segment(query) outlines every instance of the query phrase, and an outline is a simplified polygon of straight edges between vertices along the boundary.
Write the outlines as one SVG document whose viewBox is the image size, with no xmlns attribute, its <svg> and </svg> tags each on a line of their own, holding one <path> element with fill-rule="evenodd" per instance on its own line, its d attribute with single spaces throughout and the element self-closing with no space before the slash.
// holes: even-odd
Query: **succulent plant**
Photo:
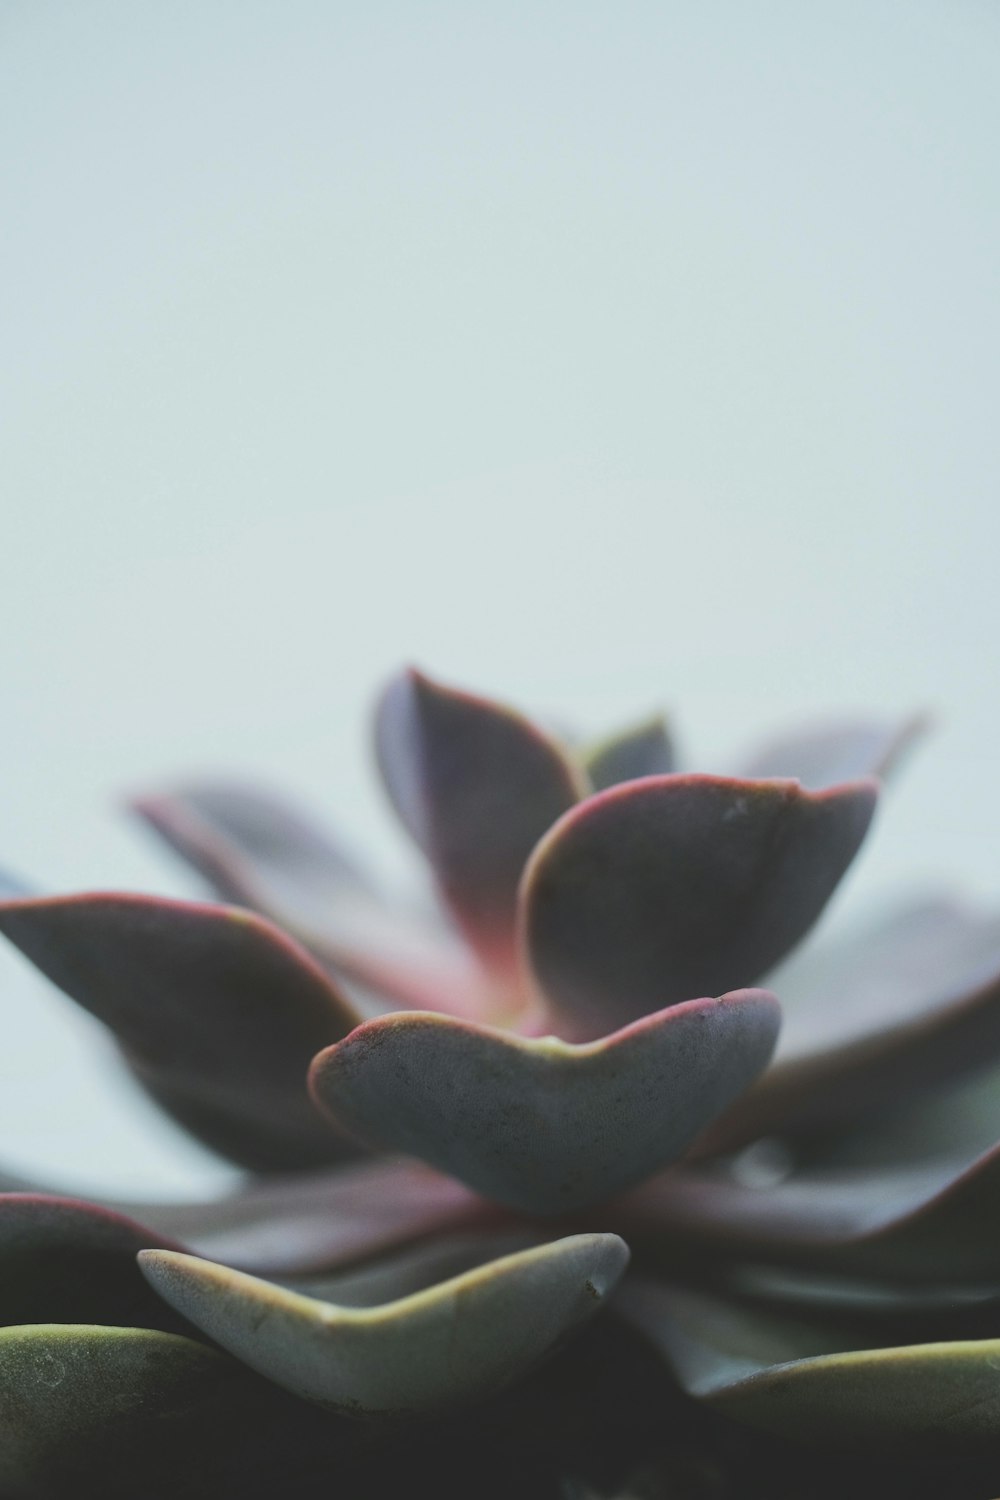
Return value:
<svg viewBox="0 0 1000 1500">
<path fill-rule="evenodd" d="M 865 839 L 882 780 L 915 735 L 918 723 L 825 725 L 773 741 L 730 776 L 682 772 L 663 721 L 650 720 L 592 747 L 563 743 L 511 710 L 407 672 L 391 683 L 376 709 L 376 760 L 393 806 L 432 870 L 436 910 L 392 908 L 340 845 L 279 799 L 254 789 L 204 783 L 141 799 L 137 811 L 208 883 L 223 905 L 123 893 L 38 897 L 19 890 L 0 903 L 0 929 L 55 985 L 113 1030 L 130 1070 L 175 1120 L 253 1175 L 220 1202 L 90 1203 L 9 1179 L 0 1201 L 0 1490 L 4 1496 L 443 1494 L 591 1497 L 937 1494 L 988 1496 L 1000 1481 L 1000 1087 L 989 1065 L 1000 1044 L 1000 920 L 942 897 L 901 909 L 852 938 L 797 952 Z"/>
</svg>

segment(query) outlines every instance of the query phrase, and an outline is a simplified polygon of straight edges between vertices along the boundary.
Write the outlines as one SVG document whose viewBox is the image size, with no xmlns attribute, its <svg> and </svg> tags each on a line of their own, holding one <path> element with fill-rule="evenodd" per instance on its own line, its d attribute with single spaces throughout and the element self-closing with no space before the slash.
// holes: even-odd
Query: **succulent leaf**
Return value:
<svg viewBox="0 0 1000 1500">
<path fill-rule="evenodd" d="M 850 1349 L 835 1326 L 818 1326 L 728 1304 L 717 1299 L 642 1282 L 622 1300 L 623 1310 L 661 1350 L 687 1389 L 736 1421 L 802 1441 L 858 1448 L 905 1446 L 910 1450 L 964 1452 L 969 1444 L 985 1443 L 993 1450 L 1000 1435 L 1000 1338 L 888 1348 Z"/>
<path fill-rule="evenodd" d="M 264 914 L 302 942 L 335 976 L 363 986 L 357 1001 L 375 1011 L 386 1008 L 376 1000 L 381 995 L 395 1002 L 474 1015 L 490 1013 L 493 999 L 474 960 L 450 934 L 401 910 L 393 911 L 330 836 L 321 831 L 315 821 L 266 791 L 209 782 L 137 799 L 132 806 L 145 822 L 201 874 L 218 896 Z"/>
<path fill-rule="evenodd" d="M 515 920 L 518 883 L 531 850 L 554 821 L 589 790 L 584 777 L 560 746 L 522 716 L 498 704 L 441 686 L 411 670 L 391 682 L 379 704 L 376 719 L 376 750 L 383 781 L 399 816 L 432 865 L 442 893 L 473 946 L 490 968 L 509 971 L 515 962 Z"/>
<path fill-rule="evenodd" d="M 814 794 L 789 781 L 749 781 L 699 775 L 677 775 L 627 783 L 587 800 L 558 822 L 534 852 L 522 886 L 522 923 L 526 958 L 542 990 L 553 1025 L 562 1035 L 591 1036 L 699 993 L 718 993 L 752 980 L 776 963 L 814 922 L 861 844 L 875 807 L 876 783 L 866 780 Z"/>
<path fill-rule="evenodd" d="M 309 1101 L 304 1082 L 309 1062 L 318 1049 L 350 1031 L 360 1018 L 304 950 L 265 920 L 238 909 L 134 895 L 95 894 L 0 902 L 0 930 L 60 988 L 113 1030 L 135 1072 L 163 1106 L 212 1146 L 244 1164 L 263 1169 L 308 1166 L 343 1158 L 350 1150 L 324 1123 Z"/>
<path fill-rule="evenodd" d="M 770 741 L 751 755 L 740 773 L 749 778 L 786 777 L 798 778 L 807 788 L 818 789 L 868 776 L 888 777 L 929 726 L 925 715 L 914 715 L 898 721 L 845 721 L 794 730 Z"/>
<path fill-rule="evenodd" d="M 264 1375 L 295 1394 L 348 1415 L 405 1416 L 477 1399 L 504 1387 L 544 1357 L 573 1330 L 592 1317 L 621 1276 L 629 1257 L 625 1244 L 613 1235 L 580 1235 L 510 1255 L 401 1300 L 366 1309 L 336 1306 L 193 1257 L 151 1250 L 140 1255 L 141 1268 L 158 1293 L 224 1347 Z"/>
<path fill-rule="evenodd" d="M 840 1168 L 898 1166 L 909 1168 L 931 1157 L 972 1158 L 1000 1141 L 1000 1067 L 993 1061 L 982 1068 L 909 1098 L 877 1115 L 860 1114 L 856 1122 L 844 1120 L 829 1131 L 797 1138 L 790 1144 L 805 1165 Z"/>
<path fill-rule="evenodd" d="M 663 715 L 656 715 L 589 747 L 582 752 L 581 758 L 593 789 L 600 792 L 620 783 L 652 775 L 668 774 L 676 769 L 675 751 Z"/>
<path fill-rule="evenodd" d="M 181 1240 L 202 1256 L 232 1264 L 244 1270 L 279 1277 L 325 1271 L 428 1238 L 496 1226 L 500 1212 L 459 1183 L 415 1161 L 385 1160 L 349 1164 L 328 1172 L 272 1178 L 255 1183 L 225 1198 L 206 1202 L 128 1204 L 128 1210 L 159 1231 Z"/>
<path fill-rule="evenodd" d="M 668 1260 L 684 1255 L 713 1256 L 888 1277 L 898 1281 L 995 1282 L 1000 1221 L 1000 1144 L 973 1158 L 929 1160 L 911 1168 L 799 1172 L 769 1187 L 755 1187 L 715 1173 L 686 1171 L 645 1184 L 617 1204 L 614 1221 L 634 1244 L 647 1246 L 654 1256 L 658 1244 Z"/>
<path fill-rule="evenodd" d="M 785 1001 L 785 1022 L 772 1069 L 720 1124 L 711 1144 L 717 1149 L 777 1128 L 785 1134 L 846 1123 L 867 1112 L 884 1111 L 924 1088 L 976 1068 L 1000 1046 L 1000 917 L 982 915 L 944 899 L 911 905 L 846 941 L 798 956 L 769 978 Z"/>
<path fill-rule="evenodd" d="M 0 1485 L 4 1495 L 21 1500 L 60 1500 L 64 1496 L 100 1495 L 102 1500 L 131 1500 L 138 1495 L 173 1500 L 175 1496 L 225 1493 L 212 1485 L 234 1479 L 234 1453 L 245 1457 L 248 1478 L 276 1446 L 287 1452 L 281 1433 L 296 1422 L 281 1396 L 228 1356 L 191 1339 L 166 1332 L 137 1328 L 57 1324 L 0 1328 Z"/>
<path fill-rule="evenodd" d="M 144 1248 L 179 1248 L 172 1240 L 123 1216 L 79 1200 L 28 1193 L 0 1193 L 0 1325 L 27 1324 L 44 1319 L 48 1322 L 87 1322 L 177 1330 L 180 1325 L 175 1315 L 164 1319 L 164 1308 L 152 1297 L 137 1269 L 134 1257 Z"/>
<path fill-rule="evenodd" d="M 738 991 L 716 999 L 694 1000 L 646 1018 L 600 1041 L 578 1045 L 553 1038 L 525 1038 L 427 1013 L 403 1013 L 370 1021 L 315 1059 L 310 1082 L 319 1103 L 342 1129 L 375 1147 L 412 1153 L 497 1201 L 534 1214 L 554 1214 L 580 1208 L 637 1181 L 682 1155 L 705 1126 L 765 1067 L 777 1035 L 780 1013 L 774 997 L 763 991 Z"/>
<path fill-rule="evenodd" d="M 269 1176 L 214 1202 L 94 1205 L 0 1180 L 0 1493 L 29 1500 L 100 1493 L 101 1500 L 350 1492 L 507 1495 L 530 1470 L 544 1493 L 632 1494 L 609 1455 L 600 1413 L 627 1447 L 637 1491 L 812 1497 L 843 1492 L 863 1470 L 866 1495 L 962 1472 L 954 1500 L 995 1493 L 1000 1461 L 1000 1279 L 1000 1071 L 1000 919 L 942 900 L 921 903 L 811 957 L 787 956 L 817 919 L 866 835 L 882 778 L 908 749 L 924 722 L 841 721 L 781 736 L 757 752 L 742 777 L 678 774 L 664 720 L 651 718 L 590 747 L 567 749 L 515 712 L 407 671 L 389 685 L 375 715 L 376 756 L 392 803 L 425 856 L 447 912 L 395 911 L 337 842 L 276 796 L 246 787 L 201 782 L 138 803 L 145 820 L 237 908 L 110 893 L 41 899 L 0 874 L 0 932 L 110 1030 L 151 1095 L 209 1144 Z M 563 1357 L 506 1392 L 598 1311 L 611 1292 L 625 1320 L 603 1319 Z M 790 1004 L 783 1038 L 774 994 L 740 987 L 762 975 Z M 433 1419 L 373 1428 L 344 1417 Z"/>
</svg>

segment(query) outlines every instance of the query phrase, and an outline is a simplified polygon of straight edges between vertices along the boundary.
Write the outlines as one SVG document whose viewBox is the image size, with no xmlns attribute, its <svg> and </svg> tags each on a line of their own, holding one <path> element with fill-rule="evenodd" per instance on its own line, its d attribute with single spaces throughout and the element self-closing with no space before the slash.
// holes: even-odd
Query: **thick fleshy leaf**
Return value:
<svg viewBox="0 0 1000 1500">
<path fill-rule="evenodd" d="M 457 938 L 403 910 L 390 908 L 329 835 L 319 830 L 315 822 L 268 791 L 207 782 L 137 799 L 133 809 L 179 854 L 196 868 L 220 897 L 263 913 L 304 943 L 332 973 L 364 988 L 356 997 L 372 1014 L 385 1008 L 378 997 L 389 997 L 395 1003 L 473 1015 L 489 1014 L 494 1000 L 477 964 Z"/>
<path fill-rule="evenodd" d="M 910 1099 L 879 1114 L 862 1114 L 856 1121 L 842 1121 L 826 1134 L 801 1136 L 781 1147 L 806 1167 L 910 1167 L 934 1157 L 973 1158 L 1000 1141 L 1000 1066 L 995 1063 Z"/>
<path fill-rule="evenodd" d="M 538 846 L 527 869 L 522 890 L 522 919 L 526 957 L 543 991 L 553 1026 L 565 1035 L 593 1035 L 698 993 L 718 993 L 751 980 L 771 967 L 811 927 L 859 847 L 875 806 L 876 784 L 868 780 L 813 794 L 791 781 L 746 781 L 699 775 L 677 775 L 628 783 L 593 797 L 564 817 Z"/>
<path fill-rule="evenodd" d="M 632 1285 L 619 1301 L 620 1309 L 659 1348 L 690 1393 L 708 1401 L 728 1417 L 783 1437 L 851 1448 L 903 1444 L 934 1452 L 943 1446 L 1000 1445 L 1000 1338 L 888 1348 L 852 1349 L 844 1326 L 800 1322 L 643 1281 Z"/>
<path fill-rule="evenodd" d="M 653 775 L 669 774 L 675 770 L 675 751 L 663 717 L 657 715 L 593 745 L 582 752 L 581 758 L 594 791 L 601 791 L 623 782 Z"/>
<path fill-rule="evenodd" d="M 650 1017 L 600 1041 L 575 1046 L 552 1037 L 529 1039 L 425 1013 L 400 1014 L 370 1021 L 316 1059 L 310 1081 L 317 1100 L 340 1127 L 374 1147 L 410 1152 L 501 1203 L 536 1214 L 557 1214 L 599 1200 L 678 1158 L 712 1119 L 765 1067 L 778 1033 L 779 1009 L 774 997 L 763 991 L 740 991 L 715 999 L 695 1000 Z"/>
<path fill-rule="evenodd" d="M 413 1161 L 386 1160 L 344 1166 L 321 1174 L 297 1174 L 256 1184 L 226 1198 L 202 1203 L 149 1203 L 125 1205 L 129 1212 L 178 1239 L 204 1257 L 220 1260 L 245 1270 L 281 1278 L 329 1270 L 400 1247 L 458 1232 L 496 1230 L 501 1212 L 461 1184 Z"/>
<path fill-rule="evenodd" d="M 773 1068 L 719 1125 L 710 1143 L 718 1149 L 775 1129 L 785 1134 L 852 1121 L 864 1113 L 882 1110 L 930 1086 L 977 1068 L 1000 1047 L 1000 916 L 985 916 L 942 899 L 906 908 L 849 940 L 794 958 L 770 980 L 783 998 L 785 1021 Z"/>
<path fill-rule="evenodd" d="M 996 1281 L 1000 1256 L 1000 1145 L 970 1160 L 931 1161 L 912 1168 L 796 1173 L 770 1187 L 754 1187 L 719 1173 L 684 1171 L 644 1184 L 614 1205 L 613 1221 L 634 1245 L 669 1264 L 696 1257 L 835 1270 L 911 1282 Z"/>
<path fill-rule="evenodd" d="M 175 1316 L 166 1318 L 136 1268 L 137 1251 L 148 1248 L 180 1248 L 171 1239 L 125 1217 L 80 1200 L 27 1193 L 0 1193 L 0 1325 L 45 1322 L 88 1322 L 169 1329 L 180 1326 Z"/>
<path fill-rule="evenodd" d="M 927 729 L 926 716 L 916 715 L 900 721 L 881 721 L 852 720 L 799 728 L 767 743 L 751 755 L 740 773 L 750 778 L 783 777 L 797 778 L 808 788 L 819 789 L 871 775 L 882 779 L 892 772 L 914 743 Z"/>
<path fill-rule="evenodd" d="M 489 967 L 506 971 L 514 964 L 517 886 L 532 848 L 553 823 L 589 789 L 584 776 L 557 743 L 523 717 L 493 702 L 439 686 L 413 670 L 395 678 L 381 698 L 376 717 L 376 753 L 386 788 L 399 816 L 431 863 L 443 895 L 466 934 Z"/>
<path fill-rule="evenodd" d="M 227 1494 L 252 1495 L 281 1493 L 280 1473 L 302 1444 L 301 1408 L 226 1355 L 184 1336 L 145 1329 L 83 1325 L 29 1325 L 0 1329 L 0 1490 L 12 1500 L 55 1500 L 91 1496 L 106 1500 L 132 1500 L 138 1496 L 169 1500 Z"/>
<path fill-rule="evenodd" d="M 248 1365 L 295 1394 L 347 1414 L 399 1416 L 434 1410 L 486 1396 L 505 1386 L 553 1350 L 570 1332 L 591 1318 L 620 1277 L 629 1258 L 625 1244 L 613 1235 L 580 1235 L 511 1255 L 401 1300 L 365 1310 L 326 1303 L 193 1257 L 168 1252 L 144 1251 L 139 1261 L 152 1286 L 173 1306 Z"/>
<path fill-rule="evenodd" d="M 349 1032 L 359 1018 L 311 958 L 269 922 L 238 909 L 125 894 L 89 894 L 0 903 L 0 929 L 48 978 L 113 1030 L 134 1070 L 156 1099 L 195 1134 L 241 1163 L 261 1169 L 307 1166 L 344 1157 L 348 1150 L 315 1112 L 304 1085 L 309 1062 L 317 1050 Z"/>
</svg>

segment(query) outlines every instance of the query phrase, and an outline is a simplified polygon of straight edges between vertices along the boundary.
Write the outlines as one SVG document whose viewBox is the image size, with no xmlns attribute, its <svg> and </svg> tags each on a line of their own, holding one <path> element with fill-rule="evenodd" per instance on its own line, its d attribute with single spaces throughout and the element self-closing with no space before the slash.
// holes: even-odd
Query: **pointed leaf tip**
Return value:
<svg viewBox="0 0 1000 1500">
<path fill-rule="evenodd" d="M 819 789 L 867 776 L 888 778 L 932 725 L 930 715 L 918 713 L 902 719 L 885 721 L 858 719 L 804 726 L 777 737 L 758 749 L 749 759 L 741 774 L 752 778 L 775 777 L 796 777 L 809 789 Z"/>
<path fill-rule="evenodd" d="M 588 790 L 585 777 L 557 744 L 523 716 L 496 703 L 445 687 L 411 668 L 394 679 L 385 690 L 375 710 L 376 757 L 389 797 L 405 826 L 430 860 L 443 895 L 479 955 L 492 967 L 509 969 L 513 961 L 517 886 L 531 850 L 548 828 Z"/>
<path fill-rule="evenodd" d="M 309 1062 L 319 1048 L 348 1033 L 360 1018 L 307 953 L 272 924 L 244 910 L 135 894 L 89 893 L 80 895 L 0 902 L 0 929 L 53 983 L 114 1031 L 136 1073 L 157 1099 L 194 1133 L 242 1163 L 263 1169 L 314 1165 L 343 1158 L 345 1150 L 309 1103 L 305 1082 Z"/>
<path fill-rule="evenodd" d="M 305 945 L 332 974 L 390 1001 L 393 1009 L 405 1006 L 463 1012 L 490 1008 L 479 967 L 458 937 L 391 905 L 317 820 L 265 789 L 208 781 L 132 801 L 133 808 L 168 845 L 198 871 L 218 896 L 260 912 Z"/>
<path fill-rule="evenodd" d="M 663 715 L 656 715 L 587 748 L 583 753 L 583 763 L 595 792 L 605 790 L 620 783 L 653 775 L 670 774 L 676 769 L 676 754 Z"/>
</svg>

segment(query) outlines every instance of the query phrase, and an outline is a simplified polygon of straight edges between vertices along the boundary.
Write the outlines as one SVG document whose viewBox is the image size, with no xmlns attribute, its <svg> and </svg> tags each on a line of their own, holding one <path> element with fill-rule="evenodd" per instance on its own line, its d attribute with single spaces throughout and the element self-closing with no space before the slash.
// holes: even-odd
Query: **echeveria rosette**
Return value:
<svg viewBox="0 0 1000 1500">
<path fill-rule="evenodd" d="M 651 719 L 588 748 L 564 744 L 514 711 L 406 672 L 384 692 L 376 717 L 376 755 L 392 803 L 429 863 L 442 908 L 437 920 L 394 909 L 339 843 L 278 799 L 244 787 L 204 784 L 142 800 L 145 818 L 202 872 L 226 907 L 114 894 L 10 899 L 0 905 L 0 927 L 54 982 L 113 1029 L 139 1080 L 186 1127 L 261 1176 L 221 1203 L 91 1206 L 26 1190 L 0 1199 L 0 1394 L 10 1397 L 0 1480 L 11 1494 L 71 1493 L 72 1452 L 108 1493 L 133 1493 L 149 1451 L 170 1494 L 191 1454 L 217 1484 L 308 1484 L 331 1463 L 369 1493 L 398 1492 L 399 1475 L 482 1494 L 511 1461 L 524 1494 L 529 1451 L 541 1494 L 615 1495 L 583 1484 L 585 1428 L 605 1426 L 639 1447 L 651 1437 L 679 1494 L 822 1494 L 824 1483 L 897 1482 L 916 1443 L 920 1463 L 1000 1464 L 1000 1416 L 991 1394 L 1000 1324 L 992 1254 L 999 1229 L 994 1115 L 931 1161 L 909 1122 L 913 1098 L 975 1068 L 1000 1037 L 1000 923 L 939 900 L 911 910 L 813 962 L 796 952 L 864 840 L 881 778 L 920 726 L 840 723 L 776 739 L 727 776 L 683 772 L 663 720 Z M 804 1462 L 788 1428 L 815 1447 L 859 1448 L 861 1469 Z M 357 1419 L 379 1420 L 403 1466 L 384 1477 Z M 786 1169 L 761 1176 L 755 1138 L 781 1134 Z M 555 1438 L 562 1420 L 572 1429 L 579 1467 Z M 235 1432 L 245 1433 L 239 1464 L 219 1456 Z M 52 1369 L 59 1367 L 60 1422 L 50 1421 Z M 867 1162 L 856 1141 L 897 1141 Z M 65 1267 L 88 1268 L 67 1296 Z M 453 1460 L 442 1469 L 442 1421 Z"/>
</svg>

